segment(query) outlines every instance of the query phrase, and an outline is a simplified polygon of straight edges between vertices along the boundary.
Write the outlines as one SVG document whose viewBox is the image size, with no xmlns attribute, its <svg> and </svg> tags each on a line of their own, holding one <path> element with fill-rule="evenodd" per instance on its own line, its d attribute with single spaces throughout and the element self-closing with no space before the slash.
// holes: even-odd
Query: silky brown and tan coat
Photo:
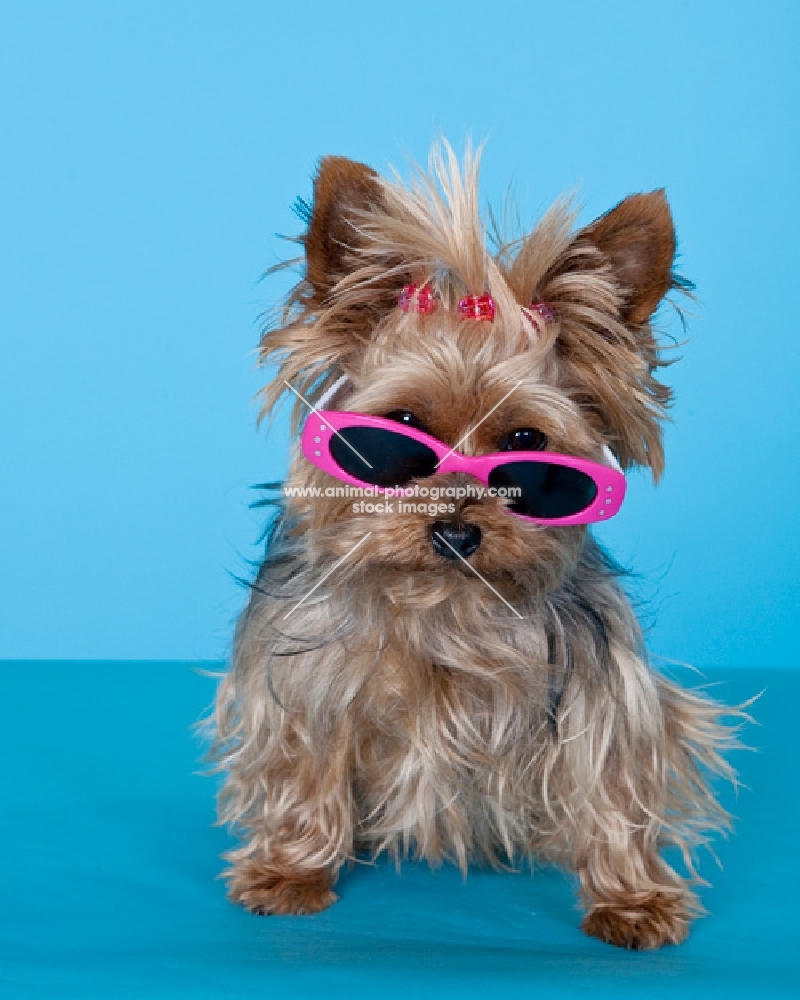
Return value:
<svg viewBox="0 0 800 1000">
<path fill-rule="evenodd" d="M 311 913 L 333 903 L 336 875 L 349 859 L 386 849 L 395 856 L 508 865 L 530 857 L 556 863 L 579 874 L 586 931 L 616 945 L 644 949 L 682 940 L 699 906 L 691 889 L 693 850 L 728 820 L 709 787 L 709 774 L 733 775 L 721 753 L 736 743 L 723 706 L 676 685 L 649 666 L 639 626 L 613 567 L 585 527 L 545 527 L 509 515 L 500 498 L 459 500 L 457 517 L 480 527 L 483 542 L 469 561 L 484 580 L 433 550 L 428 513 L 357 514 L 347 497 L 284 499 L 250 598 L 237 628 L 232 665 L 220 687 L 214 721 L 216 758 L 225 775 L 219 816 L 240 834 L 242 845 L 229 855 L 231 897 L 258 913 Z M 664 192 L 632 196 L 585 229 L 576 230 L 568 205 L 560 203 L 524 238 L 488 241 L 478 204 L 477 159 L 468 153 L 461 168 L 446 143 L 433 152 L 430 175 L 418 174 L 409 188 L 341 157 L 322 160 L 307 216 L 305 275 L 290 297 L 282 322 L 263 336 L 262 358 L 280 366 L 264 397 L 268 411 L 291 385 L 312 402 L 344 375 L 335 407 L 378 414 L 412 411 L 436 437 L 452 446 L 479 424 L 459 447 L 469 454 L 491 453 L 508 430 L 531 426 L 546 434 L 549 449 L 601 460 L 607 445 L 625 468 L 648 465 L 656 478 L 664 467 L 661 425 L 671 394 L 657 377 L 664 361 L 649 320 L 665 294 L 681 284 L 674 276 L 675 235 Z M 397 309 L 398 290 L 407 282 L 432 283 L 441 306 L 430 316 Z M 493 324 L 459 319 L 454 306 L 462 295 L 486 290 L 498 306 Z M 295 452 L 286 485 L 323 488 L 337 483 Z M 541 332 L 524 309 L 536 298 L 550 305 L 556 319 Z M 660 851 L 677 844 L 689 862 L 688 879 L 666 864 Z M 369 531 L 369 536 L 305 602 L 292 609 Z M 455 475 L 437 477 L 439 487 L 463 482 Z"/>
</svg>

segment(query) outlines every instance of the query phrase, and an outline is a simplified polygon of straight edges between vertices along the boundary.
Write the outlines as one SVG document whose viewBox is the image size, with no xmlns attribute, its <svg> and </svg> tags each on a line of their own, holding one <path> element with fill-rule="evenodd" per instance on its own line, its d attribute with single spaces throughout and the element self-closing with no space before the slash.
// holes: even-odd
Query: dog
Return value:
<svg viewBox="0 0 800 1000">
<path fill-rule="evenodd" d="M 664 466 L 662 425 L 672 392 L 658 378 L 666 360 L 650 320 L 667 293 L 692 287 L 673 272 L 677 240 L 664 191 L 632 195 L 583 229 L 567 201 L 557 202 L 529 234 L 511 239 L 481 219 L 478 191 L 479 156 L 468 149 L 462 161 L 442 142 L 407 186 L 343 157 L 321 159 L 310 203 L 300 201 L 304 274 L 261 343 L 261 360 L 278 368 L 263 396 L 265 414 L 287 395 L 295 401 L 295 431 L 303 424 L 262 562 L 236 629 L 231 667 L 220 684 L 213 716 L 215 760 L 225 776 L 219 799 L 219 820 L 238 832 L 239 846 L 227 854 L 230 898 L 256 914 L 311 914 L 334 903 L 336 878 L 345 862 L 386 851 L 394 857 L 511 867 L 535 859 L 577 873 L 585 933 L 626 949 L 648 949 L 682 941 L 702 908 L 696 896 L 695 848 L 730 823 L 711 786 L 714 774 L 734 778 L 725 752 L 737 744 L 731 709 L 674 683 L 649 665 L 642 634 L 614 564 L 590 533 L 589 525 L 610 519 L 623 501 L 626 469 L 645 466 L 657 480 Z M 663 860 L 663 847 L 679 847 L 687 863 L 683 876 Z"/>
</svg>

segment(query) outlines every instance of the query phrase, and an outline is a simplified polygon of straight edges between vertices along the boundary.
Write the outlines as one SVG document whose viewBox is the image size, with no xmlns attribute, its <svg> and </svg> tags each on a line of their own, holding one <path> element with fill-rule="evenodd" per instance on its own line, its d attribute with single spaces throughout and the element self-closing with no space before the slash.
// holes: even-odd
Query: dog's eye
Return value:
<svg viewBox="0 0 800 1000">
<path fill-rule="evenodd" d="M 503 436 L 499 443 L 499 451 L 538 451 L 545 450 L 547 445 L 547 436 L 538 429 L 530 428 L 519 428 Z"/>
<path fill-rule="evenodd" d="M 385 414 L 386 418 L 416 429 L 423 430 L 424 428 L 422 423 L 412 412 L 404 410 L 395 410 Z"/>
</svg>

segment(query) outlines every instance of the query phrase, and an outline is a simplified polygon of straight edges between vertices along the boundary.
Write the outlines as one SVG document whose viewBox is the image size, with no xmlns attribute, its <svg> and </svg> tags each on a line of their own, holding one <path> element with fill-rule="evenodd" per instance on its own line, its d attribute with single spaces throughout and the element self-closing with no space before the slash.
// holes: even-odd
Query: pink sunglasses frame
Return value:
<svg viewBox="0 0 800 1000">
<path fill-rule="evenodd" d="M 350 475 L 335 462 L 330 450 L 330 441 L 335 434 L 350 427 L 373 427 L 400 434 L 427 446 L 436 454 L 439 463 L 433 475 L 460 472 L 470 474 L 488 488 L 489 474 L 498 466 L 522 461 L 543 462 L 573 468 L 589 476 L 597 485 L 597 495 L 589 507 L 579 513 L 565 517 L 548 519 L 532 517 L 509 510 L 510 514 L 539 524 L 564 526 L 596 523 L 608 520 L 618 512 L 625 497 L 626 481 L 624 474 L 616 468 L 573 456 L 550 452 L 507 452 L 471 457 L 449 448 L 446 444 L 426 433 L 383 417 L 349 411 L 313 410 L 306 420 L 301 437 L 302 453 L 308 461 L 336 479 L 354 486 L 371 489 L 382 494 L 396 487 L 379 487 Z"/>
</svg>

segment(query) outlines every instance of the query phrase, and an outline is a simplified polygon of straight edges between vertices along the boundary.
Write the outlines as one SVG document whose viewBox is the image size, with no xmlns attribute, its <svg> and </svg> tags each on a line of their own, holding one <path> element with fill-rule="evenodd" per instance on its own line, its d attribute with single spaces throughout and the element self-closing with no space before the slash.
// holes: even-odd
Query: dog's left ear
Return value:
<svg viewBox="0 0 800 1000">
<path fill-rule="evenodd" d="M 661 423 L 671 399 L 670 389 L 655 377 L 662 364 L 661 350 L 649 320 L 669 289 L 687 286 L 673 275 L 676 240 L 671 214 L 663 189 L 646 194 L 634 194 L 573 236 L 542 279 L 527 278 L 536 296 L 552 308 L 560 320 L 555 347 L 561 362 L 563 379 L 583 402 L 585 410 L 625 468 L 634 465 L 650 466 L 656 479 L 663 468 Z"/>
<path fill-rule="evenodd" d="M 615 207 L 580 232 L 579 239 L 592 245 L 603 254 L 610 266 L 622 297 L 620 313 L 623 322 L 636 326 L 648 321 L 674 282 L 672 270 L 676 248 L 675 230 L 664 190 L 660 189 L 649 194 L 637 194 L 627 197 Z"/>
</svg>

